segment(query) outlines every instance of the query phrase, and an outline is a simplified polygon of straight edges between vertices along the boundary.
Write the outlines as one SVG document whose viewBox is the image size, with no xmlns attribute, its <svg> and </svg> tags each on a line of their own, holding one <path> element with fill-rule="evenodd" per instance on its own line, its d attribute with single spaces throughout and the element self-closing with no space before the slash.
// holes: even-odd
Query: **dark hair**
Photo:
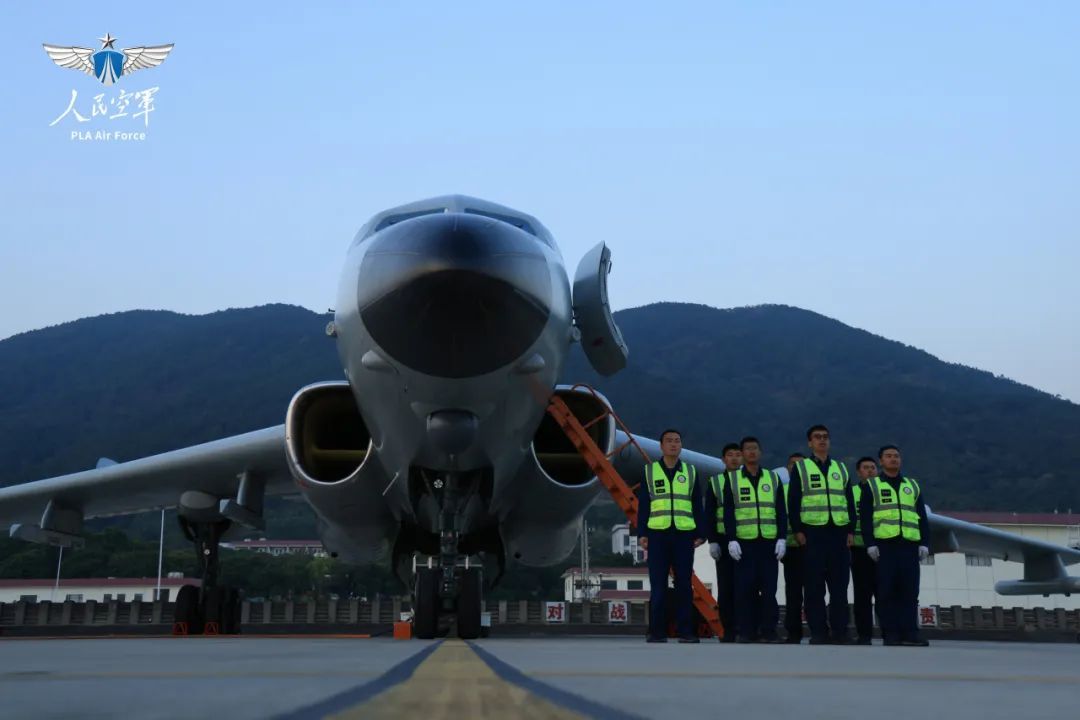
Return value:
<svg viewBox="0 0 1080 720">
<path fill-rule="evenodd" d="M 885 451 L 890 450 L 895 450 L 900 454 L 900 450 L 898 446 L 890 444 L 881 447 L 878 452 L 878 458 L 880 459 Z"/>
<path fill-rule="evenodd" d="M 722 458 L 725 455 L 730 451 L 737 451 L 741 452 L 741 449 L 739 445 L 735 443 L 727 443 L 723 448 L 721 455 Z"/>
<path fill-rule="evenodd" d="M 753 436 L 745 436 L 740 440 L 739 447 L 741 451 L 747 443 L 756 443 L 760 449 L 761 443 L 757 438 Z"/>
<path fill-rule="evenodd" d="M 666 435 L 670 433 L 673 433 L 679 436 L 681 441 L 681 433 L 679 430 L 672 428 L 668 428 L 663 431 L 660 435 L 660 442 L 662 443 Z"/>
<path fill-rule="evenodd" d="M 794 452 L 789 455 L 788 458 L 790 461 L 792 458 L 801 459 L 805 459 L 806 456 L 803 453 L 799 452 Z"/>
<path fill-rule="evenodd" d="M 856 470 L 865 462 L 870 462 L 876 465 L 876 461 L 872 457 L 866 456 L 862 456 L 856 463 Z"/>
<path fill-rule="evenodd" d="M 829 432 L 828 428 L 822 424 L 815 424 L 808 429 L 806 433 L 807 441 L 811 440 L 811 437 L 814 432 L 820 431 Z"/>
</svg>

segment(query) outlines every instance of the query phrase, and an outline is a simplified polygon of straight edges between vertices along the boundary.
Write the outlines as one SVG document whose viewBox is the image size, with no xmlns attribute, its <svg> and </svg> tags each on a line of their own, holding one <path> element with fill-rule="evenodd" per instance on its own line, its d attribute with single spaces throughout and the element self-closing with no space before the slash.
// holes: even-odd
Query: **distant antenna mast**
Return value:
<svg viewBox="0 0 1080 720">
<path fill-rule="evenodd" d="M 582 597 L 581 599 L 587 601 L 593 599 L 590 597 L 591 581 L 591 572 L 590 567 L 588 525 L 584 517 L 582 518 L 581 539 Z"/>
</svg>

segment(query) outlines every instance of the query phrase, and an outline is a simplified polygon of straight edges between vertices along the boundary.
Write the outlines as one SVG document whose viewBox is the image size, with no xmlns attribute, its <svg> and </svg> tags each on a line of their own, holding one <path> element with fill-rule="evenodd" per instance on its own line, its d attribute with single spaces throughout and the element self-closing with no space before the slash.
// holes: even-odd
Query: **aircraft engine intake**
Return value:
<svg viewBox="0 0 1080 720">
<path fill-rule="evenodd" d="M 309 484 L 334 484 L 346 481 L 358 472 L 371 453 L 371 436 L 357 407 L 352 391 L 347 383 L 322 383 L 306 387 L 295 395 L 288 408 L 286 424 L 286 442 L 290 467 L 296 477 Z"/>
<path fill-rule="evenodd" d="M 562 486 L 577 486 L 589 484 L 596 476 L 559 425 L 549 414 L 545 414 L 535 435 L 532 447 L 540 471 L 550 480 Z M 558 388 L 555 392 L 567 405 L 576 418 L 584 425 L 606 412 L 604 402 L 585 389 Z M 610 452 L 614 449 L 615 437 L 615 421 L 609 416 L 589 427 L 588 431 L 594 442 L 605 452 Z"/>
</svg>

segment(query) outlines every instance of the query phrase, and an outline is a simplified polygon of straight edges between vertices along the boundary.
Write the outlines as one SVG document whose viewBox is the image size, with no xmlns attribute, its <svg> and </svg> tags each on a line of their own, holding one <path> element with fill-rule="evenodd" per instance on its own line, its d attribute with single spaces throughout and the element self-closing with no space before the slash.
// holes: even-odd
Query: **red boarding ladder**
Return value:
<svg viewBox="0 0 1080 720">
<path fill-rule="evenodd" d="M 625 514 L 631 526 L 637 527 L 638 500 L 632 489 L 622 478 L 611 463 L 611 457 L 615 456 L 631 445 L 640 453 L 646 464 L 651 463 L 651 459 L 634 439 L 629 430 L 607 403 L 591 386 L 579 384 L 572 387 L 573 391 L 579 388 L 587 389 L 606 409 L 601 415 L 583 424 L 576 418 L 562 399 L 556 395 L 551 396 L 547 410 L 559 425 Z M 724 630 L 719 615 L 717 603 L 703 583 L 692 574 L 693 601 L 695 606 L 714 635 L 721 640 L 724 636 Z M 610 454 L 606 454 L 595 444 L 587 429 L 610 416 L 614 420 L 618 428 L 626 434 L 628 441 L 617 447 Z"/>
</svg>

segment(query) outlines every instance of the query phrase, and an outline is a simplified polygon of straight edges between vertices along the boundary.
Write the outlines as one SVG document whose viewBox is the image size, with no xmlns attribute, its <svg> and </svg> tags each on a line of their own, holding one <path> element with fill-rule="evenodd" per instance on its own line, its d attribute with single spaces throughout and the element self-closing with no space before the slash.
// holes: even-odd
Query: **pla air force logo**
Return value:
<svg viewBox="0 0 1080 720">
<path fill-rule="evenodd" d="M 156 110 L 155 101 L 159 88 L 155 86 L 141 89 L 119 88 L 111 93 L 101 92 L 88 99 L 80 100 L 78 90 L 72 88 L 66 110 L 50 123 L 50 128 L 63 121 L 69 126 L 71 141 L 140 141 L 146 139 L 151 114 Z M 102 45 L 97 52 L 89 48 L 43 44 L 45 50 L 54 63 L 60 67 L 79 71 L 95 78 L 106 87 L 114 86 L 122 79 L 138 71 L 157 67 L 163 63 L 175 44 L 131 47 L 120 50 L 115 49 L 116 38 L 107 33 L 100 41 Z M 106 122 L 110 123 L 107 129 L 101 125 Z"/>
<path fill-rule="evenodd" d="M 136 71 L 156 67 L 162 64 L 175 44 L 133 47 L 116 50 L 113 45 L 117 40 L 107 33 L 105 37 L 101 38 L 102 48 L 96 52 L 90 48 L 61 46 L 42 44 L 45 50 L 54 63 L 61 67 L 76 70 L 95 77 L 106 86 L 111 86 L 120 78 L 131 74 Z"/>
</svg>

